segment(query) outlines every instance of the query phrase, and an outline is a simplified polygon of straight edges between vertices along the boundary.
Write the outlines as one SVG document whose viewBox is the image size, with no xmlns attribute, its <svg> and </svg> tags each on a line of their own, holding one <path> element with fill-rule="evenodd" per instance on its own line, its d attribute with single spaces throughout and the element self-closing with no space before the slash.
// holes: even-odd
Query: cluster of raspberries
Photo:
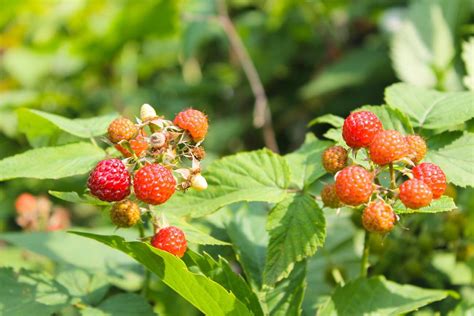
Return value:
<svg viewBox="0 0 474 316">
<path fill-rule="evenodd" d="M 164 203 L 173 195 L 176 190 L 184 190 L 191 188 L 201 191 L 207 188 L 207 182 L 200 172 L 200 161 L 205 157 L 205 151 L 201 144 L 207 134 L 208 126 L 208 120 L 206 115 L 196 109 L 187 109 L 177 114 L 172 122 L 157 115 L 155 110 L 149 104 L 143 104 L 140 113 L 140 119 L 135 123 L 128 119 L 123 117 L 118 118 L 111 122 L 108 128 L 108 141 L 124 156 L 120 159 L 116 158 L 105 159 L 99 162 L 91 172 L 87 184 L 91 194 L 101 200 L 113 203 L 110 212 L 111 221 L 118 227 L 132 227 L 139 221 L 144 213 L 148 212 L 152 219 L 155 229 L 155 234 L 151 240 L 151 244 L 155 247 L 169 252 L 179 257 L 183 256 L 187 246 L 185 235 L 182 230 L 174 226 L 160 225 L 158 221 L 149 208 L 140 206 L 158 205 Z"/>
<path fill-rule="evenodd" d="M 323 167 L 330 173 L 335 173 L 335 183 L 325 185 L 321 193 L 322 200 L 327 207 L 338 208 L 344 205 L 351 206 L 365 205 L 362 215 L 362 223 L 366 230 L 371 232 L 386 233 L 392 230 L 397 221 L 397 217 L 391 205 L 398 199 L 408 208 L 417 209 L 430 205 L 433 199 L 439 199 L 447 188 L 445 173 L 437 165 L 430 163 L 420 163 L 427 152 L 427 147 L 423 138 L 417 135 L 403 135 L 399 132 L 394 130 L 384 130 L 381 121 L 374 113 L 367 111 L 360 111 L 351 113 L 344 121 L 342 132 L 343 138 L 349 149 L 339 146 L 334 146 L 326 149 L 322 155 Z M 359 150 L 367 150 L 369 168 L 350 162 L 350 150 L 354 157 Z M 391 181 L 390 189 L 381 185 L 379 177 L 382 173 L 389 174 Z"/>
</svg>

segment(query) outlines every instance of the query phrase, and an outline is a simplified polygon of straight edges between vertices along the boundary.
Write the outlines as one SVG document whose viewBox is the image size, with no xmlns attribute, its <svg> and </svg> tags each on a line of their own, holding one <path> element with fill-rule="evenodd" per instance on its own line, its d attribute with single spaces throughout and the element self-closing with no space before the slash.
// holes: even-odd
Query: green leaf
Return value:
<svg viewBox="0 0 474 316">
<path fill-rule="evenodd" d="M 336 315 L 350 315 L 354 316 L 363 315 L 398 315 L 410 312 L 433 302 L 441 300 L 447 297 L 449 292 L 441 290 L 424 289 L 410 285 L 402 285 L 386 280 L 383 276 L 368 278 L 361 278 L 351 281 L 341 288 L 337 288 L 329 300 L 318 312 L 317 316 Z"/>
<path fill-rule="evenodd" d="M 308 123 L 308 127 L 310 127 L 319 124 L 329 124 L 333 126 L 333 127 L 340 128 L 342 127 L 344 122 L 344 118 L 331 114 L 325 114 L 327 115 L 320 116 L 315 118 Z"/>
<path fill-rule="evenodd" d="M 264 274 L 264 284 L 272 286 L 280 280 L 288 276 L 294 267 L 295 263 L 313 255 L 324 243 L 326 232 L 325 219 L 322 211 L 313 198 L 309 195 L 291 195 L 273 208 L 268 217 L 267 227 L 270 237 Z"/>
<path fill-rule="evenodd" d="M 452 198 L 447 196 L 443 196 L 438 199 L 432 201 L 430 205 L 419 209 L 413 210 L 415 209 L 410 209 L 403 205 L 399 199 L 393 206 L 394 211 L 398 214 L 417 213 L 432 213 L 445 212 L 450 211 L 456 208 L 456 206 Z"/>
<path fill-rule="evenodd" d="M 28 271 L 22 269 L 18 272 L 14 272 L 12 268 L 0 268 L 0 302 L 0 315 L 28 316 L 32 315 L 43 316 L 48 316 L 57 312 L 69 304 L 69 296 L 66 289 L 50 277 L 41 273 Z"/>
<path fill-rule="evenodd" d="M 34 118 L 33 122 L 37 121 L 35 117 L 39 117 L 45 119 L 60 129 L 66 132 L 81 138 L 88 138 L 105 134 L 109 123 L 117 117 L 117 113 L 97 117 L 82 119 L 71 119 L 57 115 L 37 110 L 27 109 L 22 109 L 23 112 L 30 112 L 30 118 Z M 34 125 L 34 127 L 42 128 L 39 123 Z"/>
<path fill-rule="evenodd" d="M 391 130 L 396 130 L 404 134 L 414 134 L 413 128 L 410 121 L 408 117 L 399 110 L 398 109 L 388 105 L 384 105 L 382 106 L 365 106 L 359 109 L 363 110 L 370 111 L 377 115 L 381 121 L 383 125 L 384 129 Z"/>
<path fill-rule="evenodd" d="M 0 160 L 0 181 L 19 178 L 56 179 L 87 173 L 94 167 L 97 162 L 104 158 L 105 152 L 101 149 L 89 143 L 76 143 L 57 147 L 47 147 L 30 150 L 23 153 Z"/>
<path fill-rule="evenodd" d="M 461 124 L 474 117 L 474 106 L 471 104 L 474 97 L 474 92 L 458 92 L 444 93 L 433 90 L 428 90 L 402 83 L 398 83 L 388 87 L 385 91 L 385 99 L 388 104 L 400 110 L 408 115 L 412 121 L 414 127 L 421 127 L 427 129 L 446 129 Z"/>
<path fill-rule="evenodd" d="M 158 210 L 172 213 L 178 215 L 188 215 L 192 217 L 201 217 L 216 211 L 224 206 L 241 201 L 255 201 L 278 202 L 284 198 L 289 184 L 289 168 L 284 158 L 267 150 L 241 153 L 218 160 L 212 163 L 204 174 L 209 185 L 207 190 L 200 192 L 191 190 L 187 192 L 177 192 L 167 203 L 155 208 Z"/>
<path fill-rule="evenodd" d="M 87 204 L 101 206 L 108 206 L 111 204 L 108 202 L 102 201 L 90 195 L 86 194 L 85 194 L 81 196 L 76 192 L 69 192 L 51 191 L 52 190 L 48 191 L 50 195 L 62 200 L 65 201 L 78 204 Z"/>
<path fill-rule="evenodd" d="M 226 229 L 237 257 L 249 281 L 256 290 L 262 288 L 262 277 L 265 264 L 266 248 L 268 241 L 268 234 L 266 230 L 260 228 L 264 227 L 267 219 L 268 207 L 266 203 L 246 203 L 236 206 L 237 210 L 229 210 L 228 214 L 229 221 L 226 225 Z"/>
<path fill-rule="evenodd" d="M 79 298 L 81 302 L 92 305 L 98 304 L 103 299 L 110 287 L 110 284 L 107 279 L 103 274 L 90 274 L 83 270 L 79 269 L 69 269 L 59 273 L 55 278 L 56 281 L 67 289 L 69 293 L 69 295 L 75 298 Z"/>
<path fill-rule="evenodd" d="M 466 76 L 464 76 L 463 81 L 464 84 L 469 90 L 474 91 L 474 57 L 473 59 L 474 53 L 474 37 L 470 37 L 467 41 L 463 42 L 462 47 L 462 58 L 465 64 L 466 70 Z"/>
<path fill-rule="evenodd" d="M 152 308 L 146 299 L 142 296 L 137 294 L 131 293 L 120 293 L 122 294 L 117 294 L 108 298 L 97 307 L 88 307 L 81 311 L 81 316 L 151 316 L 155 315 Z"/>
<path fill-rule="evenodd" d="M 443 170 L 447 177 L 447 181 L 461 187 L 469 186 L 474 187 L 474 133 L 465 132 L 464 135 L 454 141 L 450 144 L 442 148 L 435 151 L 428 151 L 425 161 L 435 163 Z"/>
<path fill-rule="evenodd" d="M 204 232 L 199 229 L 194 225 L 191 224 L 184 219 L 168 214 L 167 218 L 171 225 L 177 226 L 181 228 L 185 233 L 187 241 L 191 243 L 203 245 L 221 245 L 225 246 L 230 245 L 229 243 L 219 240 Z"/>
<path fill-rule="evenodd" d="M 285 156 L 291 171 L 291 183 L 297 185 L 300 189 L 312 183 L 324 175 L 326 172 L 322 164 L 322 152 L 332 144 L 329 142 L 319 140 L 312 134 L 307 134 L 304 144 L 297 150 Z"/>
<path fill-rule="evenodd" d="M 265 301 L 267 305 L 268 314 L 272 316 L 282 316 L 301 315 L 301 308 L 306 286 L 305 278 L 306 274 L 306 263 L 305 261 L 295 264 L 295 267 L 288 277 L 277 284 L 274 288 L 268 289 L 265 293 Z"/>
<path fill-rule="evenodd" d="M 188 270 L 184 262 L 175 256 L 167 252 L 155 248 L 146 243 L 134 241 L 135 242 L 127 242 L 122 238 L 118 236 L 104 236 L 81 232 L 75 232 L 75 234 L 85 237 L 93 239 L 120 251 L 132 257 L 154 273 L 166 284 L 201 311 L 206 314 L 219 315 L 252 315 L 248 308 L 231 293 L 219 284 L 201 274 L 194 273 Z"/>
<path fill-rule="evenodd" d="M 185 259 L 188 266 L 190 262 L 194 265 L 197 265 L 202 273 L 232 292 L 240 301 L 250 308 L 254 315 L 258 315 L 263 316 L 263 312 L 258 298 L 243 278 L 234 272 L 227 261 L 220 256 L 218 261 L 214 260 L 209 254 L 205 253 L 200 255 L 188 249 L 187 254 Z"/>
</svg>

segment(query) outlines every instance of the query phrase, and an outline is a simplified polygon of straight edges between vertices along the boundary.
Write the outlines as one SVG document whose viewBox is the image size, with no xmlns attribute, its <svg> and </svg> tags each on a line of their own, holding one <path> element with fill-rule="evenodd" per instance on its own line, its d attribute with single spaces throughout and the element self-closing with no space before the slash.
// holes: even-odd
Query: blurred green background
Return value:
<svg viewBox="0 0 474 316">
<path fill-rule="evenodd" d="M 214 0 L 162 1 L 90 0 L 0 0 L 0 159 L 33 147 L 63 144 L 69 141 L 67 137 L 41 138 L 40 142 L 27 142 L 28 125 L 18 123 L 18 110 L 24 107 L 43 110 L 71 118 L 85 118 L 117 112 L 130 117 L 138 115 L 142 103 L 152 104 L 162 116 L 172 117 L 183 108 L 192 107 L 205 111 L 210 118 L 210 132 L 205 143 L 209 162 L 218 157 L 240 151 L 260 148 L 266 145 L 262 130 L 253 125 L 255 100 L 238 51 L 230 44 L 228 34 L 216 17 L 223 12 Z M 463 59 L 474 59 L 474 47 L 463 57 L 461 53 L 461 44 L 474 34 L 474 5 L 471 1 L 327 0 L 270 0 L 266 1 L 228 0 L 226 9 L 257 71 L 265 89 L 271 113 L 275 138 L 282 153 L 288 153 L 300 145 L 308 131 L 307 124 L 313 118 L 326 113 L 345 116 L 354 108 L 368 104 L 384 104 L 383 91 L 386 86 L 401 81 L 445 91 L 464 90 L 466 74 Z M 393 234 L 384 241 L 379 262 L 373 270 L 401 283 L 409 282 L 427 287 L 461 289 L 473 295 L 474 247 L 474 190 L 451 187 L 460 209 L 450 215 L 420 216 L 403 223 L 409 230 Z M 37 195 L 47 195 L 48 190 L 83 192 L 86 175 L 55 181 L 19 179 L 0 183 L 0 231 L 19 231 L 14 204 L 18 195 L 27 192 Z M 95 208 L 78 205 L 61 205 L 68 208 L 75 226 L 94 227 L 110 224 Z M 333 286 L 333 281 L 327 278 L 333 267 L 328 265 L 327 270 L 313 276 L 314 281 Z M 228 239 L 216 223 L 220 219 L 211 219 L 214 234 L 221 239 Z M 333 264 L 350 275 L 350 268 L 336 258 Z M 319 125 L 311 130 L 321 137 L 329 126 Z M 446 300 L 438 310 L 453 310 L 454 301 Z M 0 265 L 8 265 L 9 258 L 1 255 Z M 329 291 L 324 287 L 307 291 L 315 293 Z M 214 250 L 232 257 L 231 250 Z M 183 311 L 191 308 L 183 303 Z M 50 198 L 57 206 L 62 203 Z"/>
</svg>

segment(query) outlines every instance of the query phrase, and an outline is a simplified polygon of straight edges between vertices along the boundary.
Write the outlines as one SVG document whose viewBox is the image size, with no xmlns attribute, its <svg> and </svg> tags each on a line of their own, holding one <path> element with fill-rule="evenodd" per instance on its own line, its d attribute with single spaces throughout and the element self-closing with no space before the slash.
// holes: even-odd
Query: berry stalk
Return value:
<svg viewBox="0 0 474 316">
<path fill-rule="evenodd" d="M 368 274 L 368 269 L 370 265 L 369 261 L 370 249 L 370 245 L 369 241 L 370 237 L 370 232 L 366 231 L 365 230 L 364 237 L 364 246 L 361 261 L 361 274 L 360 272 L 361 277 L 362 277 L 366 278 Z"/>
</svg>

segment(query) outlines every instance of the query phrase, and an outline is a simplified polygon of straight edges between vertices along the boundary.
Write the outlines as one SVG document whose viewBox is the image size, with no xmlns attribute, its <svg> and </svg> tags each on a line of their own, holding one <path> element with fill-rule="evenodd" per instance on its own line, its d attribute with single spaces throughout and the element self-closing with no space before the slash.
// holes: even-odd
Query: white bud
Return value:
<svg viewBox="0 0 474 316">
<path fill-rule="evenodd" d="M 150 137 L 150 143 L 153 148 L 160 148 L 164 146 L 166 142 L 166 136 L 164 133 L 160 132 L 155 132 L 157 133 L 153 133 Z"/>
<path fill-rule="evenodd" d="M 201 174 L 197 174 L 193 176 L 191 180 L 191 187 L 196 190 L 198 191 L 202 191 L 206 189 L 207 189 L 208 185 L 206 180 Z"/>
<path fill-rule="evenodd" d="M 157 114 L 154 108 L 150 105 L 145 103 L 145 104 L 142 105 L 140 111 L 140 117 L 143 122 L 156 118 Z"/>
</svg>

